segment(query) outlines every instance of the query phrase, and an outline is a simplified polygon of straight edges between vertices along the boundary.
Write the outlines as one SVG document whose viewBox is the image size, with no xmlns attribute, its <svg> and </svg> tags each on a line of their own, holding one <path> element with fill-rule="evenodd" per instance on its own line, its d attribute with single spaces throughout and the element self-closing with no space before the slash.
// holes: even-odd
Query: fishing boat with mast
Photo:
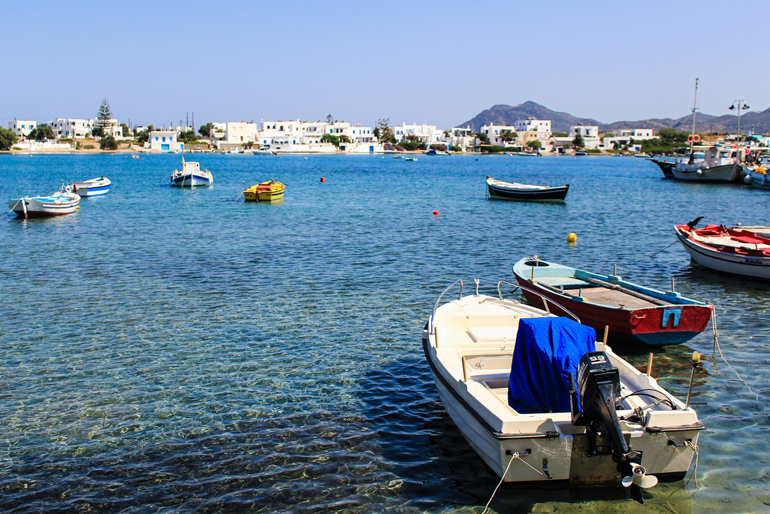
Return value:
<svg viewBox="0 0 770 514">
<path fill-rule="evenodd" d="M 201 170 L 199 162 L 186 162 L 182 156 L 182 166 L 181 170 L 174 170 L 171 177 L 171 186 L 184 187 L 209 186 L 213 184 L 213 176 L 211 172 L 206 169 Z"/>
<path fill-rule="evenodd" d="M 697 108 L 697 92 L 699 81 L 696 77 L 694 102 L 692 110 L 692 131 L 688 138 L 690 159 L 686 162 L 680 162 L 670 170 L 675 179 L 685 181 L 728 183 L 735 183 L 743 178 L 743 169 L 740 164 L 742 160 L 742 150 L 735 145 L 727 147 L 713 146 L 707 150 L 703 160 L 696 160 L 693 148 L 694 144 L 701 141 L 700 135 L 695 133 L 695 119 Z"/>
</svg>

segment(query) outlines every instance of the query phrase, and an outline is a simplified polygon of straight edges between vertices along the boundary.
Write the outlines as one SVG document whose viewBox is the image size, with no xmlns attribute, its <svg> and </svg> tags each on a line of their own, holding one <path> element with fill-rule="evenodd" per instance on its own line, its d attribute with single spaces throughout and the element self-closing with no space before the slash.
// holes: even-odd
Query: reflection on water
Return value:
<svg viewBox="0 0 770 514">
<path fill-rule="evenodd" d="M 728 364 L 713 352 L 711 329 L 685 344 L 655 349 L 653 377 L 681 399 L 686 398 L 693 349 L 705 356 L 696 372 L 692 400 L 707 428 L 701 435 L 697 494 L 691 499 L 680 482 L 649 489 L 644 508 L 634 504 L 620 488 L 573 491 L 504 484 L 491 505 L 497 512 L 629 512 L 754 512 L 768 509 L 770 494 L 766 368 L 770 325 L 768 286 L 709 272 L 692 265 L 677 244 L 649 258 L 674 240 L 672 225 L 695 218 L 709 205 L 707 223 L 755 220 L 757 193 L 740 187 L 690 187 L 659 178 L 659 171 L 635 159 L 608 158 L 523 160 L 492 156 L 422 159 L 409 165 L 375 156 L 286 156 L 282 159 L 203 155 L 196 159 L 216 176 L 216 186 L 189 191 L 166 185 L 179 157 L 147 155 L 144 161 L 110 156 L 38 156 L 31 158 L 0 156 L 0 198 L 53 191 L 61 181 L 107 175 L 114 183 L 109 196 L 84 200 L 78 213 L 50 220 L 7 218 L 0 221 L 0 293 L 4 299 L 0 326 L 0 509 L 22 512 L 67 510 L 294 511 L 418 512 L 481 511 L 498 481 L 462 438 L 442 407 L 420 347 L 420 332 L 439 292 L 454 280 L 480 278 L 482 293 L 495 294 L 498 279 L 512 280 L 511 265 L 526 254 L 605 273 L 615 264 L 625 278 L 665 290 L 673 276 L 680 294 L 715 303 L 721 347 Z M 487 201 L 484 184 L 486 174 L 507 181 L 572 184 L 565 206 Z M 247 184 L 271 177 L 287 185 L 283 203 L 256 206 L 233 201 Z M 647 352 L 609 343 L 639 369 L 646 372 Z M 577 245 L 565 244 L 569 232 L 578 233 Z"/>
</svg>

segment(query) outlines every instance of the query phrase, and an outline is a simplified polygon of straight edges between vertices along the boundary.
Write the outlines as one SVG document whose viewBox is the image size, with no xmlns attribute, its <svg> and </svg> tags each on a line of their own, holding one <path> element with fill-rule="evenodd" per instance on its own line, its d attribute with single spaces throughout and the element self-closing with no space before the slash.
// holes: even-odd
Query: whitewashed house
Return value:
<svg viewBox="0 0 770 514">
<path fill-rule="evenodd" d="M 68 138 L 81 139 L 91 137 L 94 125 L 94 119 L 80 119 L 58 118 L 47 123 L 52 129 L 56 138 Z"/>
<path fill-rule="evenodd" d="M 643 128 L 639 129 L 624 129 L 613 131 L 613 135 L 602 138 L 602 147 L 609 150 L 616 149 L 621 149 L 631 144 L 631 140 L 638 141 L 653 139 L 656 137 L 652 129 L 648 128 Z M 635 145 L 632 149 L 636 151 L 641 151 L 641 145 Z"/>
<path fill-rule="evenodd" d="M 20 139 L 24 139 L 28 136 L 31 131 L 37 127 L 37 121 L 22 120 L 18 120 L 14 119 L 16 120 L 9 122 L 9 129 L 15 133 Z"/>
<path fill-rule="evenodd" d="M 151 150 L 164 152 L 173 151 L 184 151 L 184 144 L 178 140 L 178 132 L 174 130 L 157 130 L 149 133 L 149 138 L 147 143 L 145 146 Z"/>
<path fill-rule="evenodd" d="M 499 146 L 521 146 L 519 135 L 514 126 L 510 125 L 496 125 L 494 123 L 482 126 L 479 132 L 484 134 L 488 137 L 490 145 Z M 506 138 L 502 136 L 507 132 L 506 131 L 517 134 L 506 142 Z"/>
<path fill-rule="evenodd" d="M 443 142 L 443 130 L 439 130 L 435 125 L 420 124 L 422 125 L 401 123 L 403 124 L 392 128 L 393 134 L 397 141 L 402 142 L 413 140 L 419 142 L 429 145 Z"/>
</svg>

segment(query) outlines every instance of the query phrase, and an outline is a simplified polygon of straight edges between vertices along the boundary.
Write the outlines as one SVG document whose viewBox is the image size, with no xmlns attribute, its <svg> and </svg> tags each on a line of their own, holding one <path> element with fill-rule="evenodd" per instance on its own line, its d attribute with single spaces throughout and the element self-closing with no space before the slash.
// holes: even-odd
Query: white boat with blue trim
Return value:
<svg viewBox="0 0 770 514">
<path fill-rule="evenodd" d="M 642 373 L 612 351 L 605 343 L 595 341 L 596 331 L 577 322 L 503 297 L 500 285 L 517 288 L 515 283 L 499 281 L 497 297 L 477 293 L 463 297 L 460 279 L 442 291 L 423 330 L 422 345 L 444 407 L 472 449 L 505 482 L 560 482 L 569 486 L 622 485 L 631 488 L 632 498 L 643 502 L 641 490 L 656 485 L 659 480 L 680 480 L 686 475 L 696 451 L 699 432 L 704 427 L 688 400 L 684 403 L 663 389 L 651 375 Z M 458 299 L 441 304 L 442 297 L 459 284 Z M 693 370 L 699 363 L 699 357 L 693 356 Z"/>
<path fill-rule="evenodd" d="M 82 197 L 92 197 L 104 195 L 110 192 L 111 182 L 107 177 L 100 177 L 81 182 L 75 182 L 67 188 Z"/>
<path fill-rule="evenodd" d="M 9 201 L 9 207 L 20 217 L 28 218 L 33 217 L 49 217 L 70 214 L 77 210 L 81 197 L 76 193 L 64 190 L 60 190 L 48 196 L 42 196 L 24 197 Z"/>
<path fill-rule="evenodd" d="M 213 185 L 213 175 L 207 169 L 201 170 L 199 162 L 186 162 L 182 157 L 182 170 L 174 170 L 171 177 L 171 185 L 178 187 L 186 187 L 209 186 Z"/>
</svg>

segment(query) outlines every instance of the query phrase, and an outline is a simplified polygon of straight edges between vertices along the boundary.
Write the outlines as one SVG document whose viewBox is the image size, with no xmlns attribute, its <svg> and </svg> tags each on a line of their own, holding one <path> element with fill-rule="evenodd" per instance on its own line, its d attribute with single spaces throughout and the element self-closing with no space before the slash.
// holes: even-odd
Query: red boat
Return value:
<svg viewBox="0 0 770 514">
<path fill-rule="evenodd" d="M 712 315 L 713 306 L 696 300 L 685 298 L 674 292 L 663 292 L 626 281 L 617 276 L 596 274 L 540 260 L 536 257 L 523 259 L 514 265 L 513 272 L 519 284 L 533 290 L 554 301 L 558 305 L 548 302 L 526 290 L 522 290 L 529 303 L 537 307 L 546 308 L 543 304 L 547 302 L 549 311 L 559 314 L 565 314 L 559 305 L 575 314 L 583 324 L 593 327 L 601 334 L 608 325 L 610 339 L 644 343 L 650 345 L 675 344 L 685 342 L 705 330 Z"/>
</svg>

